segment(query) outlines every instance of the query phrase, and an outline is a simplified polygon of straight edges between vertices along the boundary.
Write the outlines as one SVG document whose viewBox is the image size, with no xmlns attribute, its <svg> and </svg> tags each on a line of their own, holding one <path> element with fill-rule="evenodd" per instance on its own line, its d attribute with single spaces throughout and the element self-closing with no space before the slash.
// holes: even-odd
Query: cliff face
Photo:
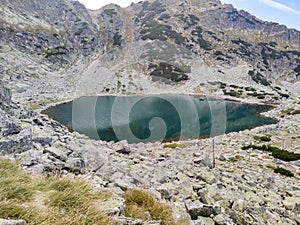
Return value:
<svg viewBox="0 0 300 225">
<path fill-rule="evenodd" d="M 145 90 L 158 87 L 160 83 L 169 84 L 176 84 L 186 90 L 195 90 L 200 84 L 218 81 L 249 86 L 257 85 L 272 92 L 281 89 L 285 89 L 292 94 L 298 87 L 300 75 L 300 32 L 279 24 L 262 21 L 244 11 L 238 11 L 230 5 L 223 5 L 217 0 L 201 0 L 183 1 L 159 0 L 143 1 L 124 9 L 116 5 L 108 5 L 96 11 L 90 11 L 77 1 L 57 0 L 52 1 L 40 0 L 11 1 L 3 0 L 1 4 L 0 34 L 1 58 L 0 66 L 2 82 L 9 82 L 8 86 L 16 92 L 30 97 L 35 93 L 56 93 L 63 89 L 70 93 L 78 92 L 74 95 L 127 92 L 141 92 Z M 30 87 L 33 83 L 37 90 L 33 91 Z"/>
</svg>

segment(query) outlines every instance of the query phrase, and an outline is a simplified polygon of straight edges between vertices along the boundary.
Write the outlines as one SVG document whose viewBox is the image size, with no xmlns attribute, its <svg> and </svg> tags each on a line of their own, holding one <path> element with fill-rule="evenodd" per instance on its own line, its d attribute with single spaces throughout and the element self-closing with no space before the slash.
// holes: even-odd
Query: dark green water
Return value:
<svg viewBox="0 0 300 225">
<path fill-rule="evenodd" d="M 263 117 L 258 114 L 261 112 L 271 110 L 271 106 L 243 104 L 231 101 L 216 99 L 210 99 L 185 95 L 158 95 L 156 96 L 143 96 L 121 97 L 108 96 L 100 97 L 83 97 L 72 102 L 59 105 L 48 109 L 43 112 L 71 129 L 87 135 L 92 138 L 110 141 L 126 140 L 131 143 L 168 140 L 193 138 L 214 136 L 225 133 L 243 130 L 266 124 L 272 124 L 277 122 L 272 119 Z"/>
</svg>

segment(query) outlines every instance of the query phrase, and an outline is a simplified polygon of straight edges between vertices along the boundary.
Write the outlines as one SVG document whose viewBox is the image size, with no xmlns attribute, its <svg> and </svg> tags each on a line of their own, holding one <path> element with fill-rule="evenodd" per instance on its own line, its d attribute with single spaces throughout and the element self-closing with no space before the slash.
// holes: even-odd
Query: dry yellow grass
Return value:
<svg viewBox="0 0 300 225">
<path fill-rule="evenodd" d="M 89 184 L 82 180 L 74 179 L 61 178 L 57 176 L 53 176 L 48 178 L 33 178 L 23 170 L 16 164 L 8 160 L 0 158 L 0 218 L 13 219 L 23 219 L 30 225 L 107 225 L 112 224 L 111 218 L 105 213 L 95 207 L 95 200 L 109 197 L 107 193 L 93 193 Z M 42 201 L 36 201 L 40 196 Z"/>
<path fill-rule="evenodd" d="M 147 191 L 143 190 L 134 189 L 129 191 L 125 193 L 123 197 L 125 198 L 126 202 L 125 215 L 129 217 L 142 219 L 143 220 L 150 220 L 148 219 L 157 220 L 161 220 L 163 225 L 177 225 L 173 217 L 171 208 L 170 206 L 166 204 L 160 203 L 149 193 Z"/>
</svg>

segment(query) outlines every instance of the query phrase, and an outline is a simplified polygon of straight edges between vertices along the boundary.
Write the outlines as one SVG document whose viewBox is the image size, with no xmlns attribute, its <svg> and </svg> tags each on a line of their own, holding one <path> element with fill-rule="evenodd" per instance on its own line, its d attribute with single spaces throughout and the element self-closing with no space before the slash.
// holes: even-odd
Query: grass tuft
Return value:
<svg viewBox="0 0 300 225">
<path fill-rule="evenodd" d="M 172 211 L 169 205 L 160 203 L 151 195 L 147 192 L 143 190 L 134 189 L 126 192 L 123 197 L 124 197 L 126 201 L 125 216 L 131 217 L 134 218 L 138 218 L 144 220 L 150 219 L 155 220 L 160 220 L 162 221 L 162 225 L 176 225 L 176 223 L 172 215 Z M 147 218 L 150 213 L 151 218 Z"/>
<path fill-rule="evenodd" d="M 111 218 L 105 213 L 96 207 L 96 200 L 110 197 L 109 193 L 93 192 L 89 184 L 84 181 L 77 179 L 70 179 L 54 176 L 47 178 L 33 178 L 16 164 L 8 160 L 0 158 L 0 218 L 11 219 L 22 219 L 26 221 L 28 225 L 87 225 L 91 224 L 108 225 L 112 224 Z M 38 205 L 36 197 L 41 201 Z"/>
</svg>

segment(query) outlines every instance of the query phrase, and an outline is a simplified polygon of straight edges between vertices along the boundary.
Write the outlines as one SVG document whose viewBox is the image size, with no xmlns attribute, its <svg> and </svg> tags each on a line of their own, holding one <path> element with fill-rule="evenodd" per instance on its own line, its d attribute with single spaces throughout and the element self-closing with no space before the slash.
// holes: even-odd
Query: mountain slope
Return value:
<svg viewBox="0 0 300 225">
<path fill-rule="evenodd" d="M 227 86 L 236 84 L 245 89 L 250 86 L 258 91 L 258 95 L 276 99 L 290 95 L 299 96 L 300 60 L 300 32 L 275 23 L 264 22 L 244 11 L 238 11 L 230 5 L 224 4 L 217 0 L 202 0 L 184 1 L 156 0 L 139 2 L 125 9 L 115 5 L 109 5 L 95 11 L 88 10 L 77 1 L 57 0 L 49 2 L 44 0 L 9 1 L 3 0 L 1 8 L 0 36 L 1 56 L 0 68 L 2 72 L 1 83 L 11 90 L 15 98 L 29 98 L 38 94 L 41 99 L 52 97 L 60 98 L 65 97 L 70 98 L 81 95 L 111 93 L 147 93 L 161 91 L 176 91 L 208 94 L 217 87 L 219 94 L 235 93 Z M 248 97 L 256 94 L 246 92 L 241 96 Z"/>
</svg>

